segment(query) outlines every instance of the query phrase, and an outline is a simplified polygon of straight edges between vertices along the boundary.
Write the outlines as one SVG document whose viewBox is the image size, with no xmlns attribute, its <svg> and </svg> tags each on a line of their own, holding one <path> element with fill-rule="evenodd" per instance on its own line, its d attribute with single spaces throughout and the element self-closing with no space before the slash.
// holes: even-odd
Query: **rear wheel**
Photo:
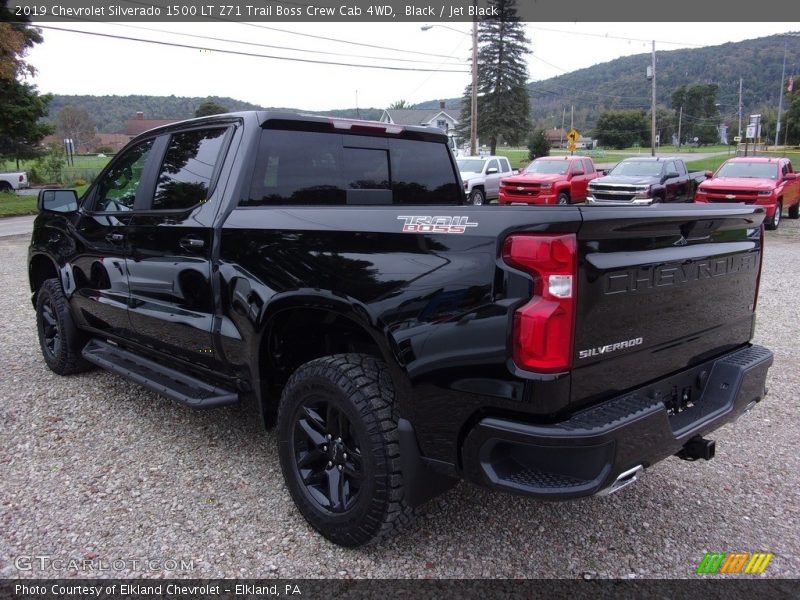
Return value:
<svg viewBox="0 0 800 600">
<path fill-rule="evenodd" d="M 570 199 L 568 194 L 565 192 L 560 192 L 557 197 L 557 204 L 560 205 L 566 205 L 570 203 Z"/>
<path fill-rule="evenodd" d="M 6 181 L 0 181 L 0 192 L 9 192 L 13 191 L 13 187 Z"/>
<path fill-rule="evenodd" d="M 294 502 L 307 521 L 320 533 L 336 544 L 353 547 L 375 542 L 390 536 L 411 520 L 412 509 L 405 504 L 393 387 L 386 364 L 373 357 L 360 354 L 340 354 L 313 360 L 298 368 L 285 386 L 278 413 L 279 456 L 284 477 Z"/>
<path fill-rule="evenodd" d="M 788 211 L 788 217 L 792 219 L 796 219 L 800 218 L 800 198 L 797 203 L 790 207 Z"/>
<path fill-rule="evenodd" d="M 51 370 L 60 375 L 67 375 L 87 369 L 89 365 L 81 358 L 81 351 L 86 342 L 85 338 L 76 327 L 72 319 L 63 290 L 58 279 L 53 278 L 45 281 L 42 285 L 37 294 L 36 316 L 38 333 L 41 349 L 45 362 Z"/>
<path fill-rule="evenodd" d="M 485 195 L 482 189 L 476 188 L 471 191 L 470 197 L 470 203 L 474 205 L 483 205 L 485 201 Z"/>
<path fill-rule="evenodd" d="M 782 215 L 782 202 L 778 201 L 776 204 L 773 217 L 767 222 L 765 224 L 766 229 L 771 230 L 776 230 L 780 223 Z"/>
</svg>

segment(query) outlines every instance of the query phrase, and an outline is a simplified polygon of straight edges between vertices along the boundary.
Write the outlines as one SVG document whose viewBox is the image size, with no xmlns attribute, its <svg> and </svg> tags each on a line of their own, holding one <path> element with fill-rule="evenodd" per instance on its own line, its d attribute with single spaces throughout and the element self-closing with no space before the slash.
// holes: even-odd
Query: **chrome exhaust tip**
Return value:
<svg viewBox="0 0 800 600">
<path fill-rule="evenodd" d="M 603 496 L 607 496 L 614 493 L 635 482 L 644 470 L 643 465 L 638 465 L 625 471 L 619 475 L 611 486 L 601 491 L 596 495 Z"/>
</svg>

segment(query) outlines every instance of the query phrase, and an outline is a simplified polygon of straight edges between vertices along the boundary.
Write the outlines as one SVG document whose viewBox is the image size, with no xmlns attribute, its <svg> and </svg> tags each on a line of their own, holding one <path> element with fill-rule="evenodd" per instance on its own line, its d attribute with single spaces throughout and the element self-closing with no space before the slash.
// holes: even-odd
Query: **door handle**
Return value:
<svg viewBox="0 0 800 600">
<path fill-rule="evenodd" d="M 188 236 L 181 239 L 179 243 L 181 247 L 187 250 L 199 250 L 204 248 L 205 244 L 204 240 L 194 237 Z"/>
<path fill-rule="evenodd" d="M 105 236 L 105 238 L 108 242 L 115 243 L 119 243 L 125 240 L 125 235 L 121 233 L 110 233 Z"/>
</svg>

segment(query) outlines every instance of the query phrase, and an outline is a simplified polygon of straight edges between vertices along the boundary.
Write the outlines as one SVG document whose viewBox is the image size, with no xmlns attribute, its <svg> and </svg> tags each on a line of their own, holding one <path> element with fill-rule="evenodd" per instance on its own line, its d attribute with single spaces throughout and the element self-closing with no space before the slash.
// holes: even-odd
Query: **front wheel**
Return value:
<svg viewBox="0 0 800 600">
<path fill-rule="evenodd" d="M 782 215 L 782 204 L 779 200 L 776 204 L 773 216 L 769 221 L 765 223 L 766 229 L 771 230 L 776 230 L 780 223 Z"/>
<path fill-rule="evenodd" d="M 477 206 L 483 205 L 485 201 L 485 195 L 482 189 L 476 188 L 471 191 L 470 197 L 470 203 Z"/>
<path fill-rule="evenodd" d="M 51 370 L 60 375 L 67 375 L 86 370 L 89 366 L 81 357 L 81 351 L 86 342 L 85 338 L 76 327 L 72 319 L 67 302 L 60 283 L 58 279 L 54 278 L 45 281 L 37 293 L 36 314 L 37 327 L 41 350 L 46 364 Z"/>
<path fill-rule="evenodd" d="M 560 205 L 568 205 L 570 202 L 569 195 L 565 192 L 560 192 L 557 197 L 557 204 Z"/>
<path fill-rule="evenodd" d="M 413 510 L 405 503 L 393 385 L 386 365 L 375 357 L 359 354 L 338 354 L 310 361 L 297 369 L 284 388 L 279 408 L 277 428 L 281 469 L 293 501 L 310 525 L 331 541 L 339 545 L 353 547 L 375 542 L 390 536 L 411 520 Z"/>
</svg>

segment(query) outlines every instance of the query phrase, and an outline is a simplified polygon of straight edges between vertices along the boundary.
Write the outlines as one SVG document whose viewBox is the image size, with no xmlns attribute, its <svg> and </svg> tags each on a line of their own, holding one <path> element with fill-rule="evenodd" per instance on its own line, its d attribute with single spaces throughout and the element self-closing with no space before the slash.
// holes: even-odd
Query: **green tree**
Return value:
<svg viewBox="0 0 800 600">
<path fill-rule="evenodd" d="M 71 138 L 76 150 L 91 146 L 95 138 L 96 128 L 95 124 L 89 113 L 84 107 L 76 106 L 66 106 L 59 111 L 56 118 L 56 131 L 61 139 Z"/>
<path fill-rule="evenodd" d="M 720 87 L 716 84 L 691 84 L 678 87 L 672 94 L 672 106 L 677 119 L 682 107 L 682 137 L 692 139 L 697 136 L 699 144 L 711 144 L 720 141 L 717 128 L 720 122 L 719 107 L 717 103 L 717 96 Z"/>
<path fill-rule="evenodd" d="M 227 108 L 210 100 L 207 100 L 200 104 L 194 112 L 194 117 L 199 117 L 225 113 L 229 112 Z"/>
<path fill-rule="evenodd" d="M 37 43 L 41 43 L 43 39 L 39 30 L 26 25 L 27 19 L 15 16 L 13 12 L 7 8 L 8 0 L 0 0 L 0 79 L 13 80 L 29 75 L 35 74 L 35 69 L 24 60 L 27 50 Z"/>
<path fill-rule="evenodd" d="M 31 158 L 37 155 L 39 143 L 43 137 L 52 131 L 47 125 L 41 124 L 38 120 L 48 115 L 47 106 L 52 96 L 39 94 L 35 86 L 19 80 L 35 72 L 34 68 L 25 62 L 24 58 L 28 49 L 43 40 L 39 30 L 29 27 L 7 9 L 7 0 L 0 0 L 0 158 L 15 158 L 19 169 L 19 159 Z"/>
<path fill-rule="evenodd" d="M 529 136 L 527 145 L 529 152 L 528 156 L 529 160 L 544 156 L 549 156 L 551 147 L 549 140 L 544 129 L 538 129 Z"/>
<path fill-rule="evenodd" d="M 411 109 L 414 107 L 409 102 L 404 99 L 399 100 L 394 102 L 389 106 L 389 110 L 407 109 Z"/>
<path fill-rule="evenodd" d="M 530 104 L 526 85 L 528 76 L 525 55 L 530 52 L 530 44 L 516 10 L 516 0 L 488 0 L 489 7 L 495 9 L 497 16 L 485 19 L 479 23 L 478 39 L 478 136 L 488 140 L 493 155 L 496 151 L 498 141 L 501 137 L 510 144 L 520 143 L 524 131 L 530 130 L 529 120 Z M 471 114 L 471 84 L 466 90 L 462 105 L 459 133 L 465 137 L 469 137 Z"/>
<path fill-rule="evenodd" d="M 601 145 L 621 149 L 628 147 L 636 143 L 648 144 L 650 140 L 650 124 L 646 110 L 610 110 L 600 114 L 595 124 L 594 135 Z"/>
</svg>

